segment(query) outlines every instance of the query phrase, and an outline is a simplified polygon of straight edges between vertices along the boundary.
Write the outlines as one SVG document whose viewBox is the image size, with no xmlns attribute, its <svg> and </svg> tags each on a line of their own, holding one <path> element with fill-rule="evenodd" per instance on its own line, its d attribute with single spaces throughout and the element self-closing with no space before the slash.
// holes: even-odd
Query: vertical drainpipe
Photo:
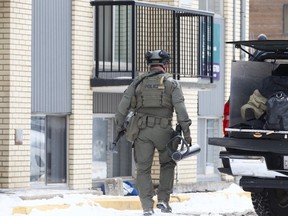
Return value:
<svg viewBox="0 0 288 216">
<path fill-rule="evenodd" d="M 241 21 L 241 41 L 246 40 L 246 0 L 241 0 L 241 19 L 240 17 Z M 245 58 L 245 54 L 242 50 L 241 52 L 241 60 L 244 60 Z"/>
<path fill-rule="evenodd" d="M 137 16 L 136 9 L 136 5 L 134 1 L 132 4 L 132 79 L 136 78 L 135 77 L 136 72 L 137 68 L 137 57 L 135 57 L 136 53 L 137 44 L 136 37 L 137 39 L 137 35 L 136 18 L 137 20 L 136 14 Z"/>
<path fill-rule="evenodd" d="M 233 0 L 233 41 L 235 41 L 236 37 L 236 29 L 235 25 L 236 21 L 236 17 L 235 12 L 236 14 L 236 9 L 235 0 Z M 235 46 L 233 46 L 233 61 L 235 61 Z"/>
<path fill-rule="evenodd" d="M 173 11 L 173 40 L 174 38 L 173 45 L 173 72 L 174 70 L 173 78 L 176 79 L 177 79 L 177 76 L 179 72 L 179 68 L 180 68 L 179 62 L 177 62 L 177 70 L 176 67 L 176 50 L 177 46 L 175 41 L 176 35 L 176 13 L 177 12 Z M 179 53 L 179 50 L 177 50 L 177 59 L 178 61 L 180 57 Z"/>
</svg>

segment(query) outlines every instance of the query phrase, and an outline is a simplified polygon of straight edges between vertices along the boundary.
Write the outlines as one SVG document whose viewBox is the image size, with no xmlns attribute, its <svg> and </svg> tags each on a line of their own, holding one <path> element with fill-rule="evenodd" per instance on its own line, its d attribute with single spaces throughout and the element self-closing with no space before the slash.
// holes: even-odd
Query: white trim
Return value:
<svg viewBox="0 0 288 216">
<path fill-rule="evenodd" d="M 93 117 L 95 117 L 100 118 L 98 117 L 106 118 L 104 117 L 114 118 L 115 116 L 115 114 L 111 113 L 93 113 Z"/>
<path fill-rule="evenodd" d="M 92 87 L 93 92 L 106 93 L 125 93 L 123 92 L 127 89 L 128 85 L 125 85 L 121 86 L 106 86 L 96 87 Z"/>
<path fill-rule="evenodd" d="M 223 118 L 223 116 L 198 116 L 199 119 L 219 119 Z"/>
</svg>

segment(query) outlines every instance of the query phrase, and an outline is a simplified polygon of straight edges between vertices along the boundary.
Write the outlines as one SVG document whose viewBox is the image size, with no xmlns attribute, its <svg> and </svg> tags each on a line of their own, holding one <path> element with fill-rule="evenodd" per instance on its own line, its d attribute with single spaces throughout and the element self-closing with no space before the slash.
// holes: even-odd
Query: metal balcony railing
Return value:
<svg viewBox="0 0 288 216">
<path fill-rule="evenodd" d="M 171 54 L 171 62 L 168 70 L 176 79 L 189 78 L 207 78 L 212 84 L 213 80 L 213 14 L 208 12 L 198 11 L 137 1 L 90 1 L 91 5 L 94 6 L 95 11 L 94 15 L 95 19 L 94 73 L 91 82 L 91 87 L 100 86 L 127 85 L 141 72 L 148 71 L 148 67 L 145 62 L 144 55 L 148 50 L 165 49 Z"/>
</svg>

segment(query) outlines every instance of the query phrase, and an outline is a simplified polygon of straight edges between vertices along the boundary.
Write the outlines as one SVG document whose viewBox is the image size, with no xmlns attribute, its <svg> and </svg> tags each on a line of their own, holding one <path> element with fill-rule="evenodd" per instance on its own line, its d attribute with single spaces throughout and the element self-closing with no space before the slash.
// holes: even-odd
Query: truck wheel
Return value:
<svg viewBox="0 0 288 216">
<path fill-rule="evenodd" d="M 288 208 L 288 191 L 283 189 L 265 189 L 261 192 L 252 192 L 251 195 L 252 201 L 255 211 L 256 212 L 258 216 L 287 216 Z"/>
</svg>

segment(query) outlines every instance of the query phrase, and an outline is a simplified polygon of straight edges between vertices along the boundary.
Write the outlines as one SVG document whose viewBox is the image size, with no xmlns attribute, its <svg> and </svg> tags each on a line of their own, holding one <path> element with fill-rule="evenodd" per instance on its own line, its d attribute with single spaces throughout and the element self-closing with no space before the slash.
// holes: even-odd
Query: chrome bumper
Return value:
<svg viewBox="0 0 288 216">
<path fill-rule="evenodd" d="M 288 176 L 274 170 L 268 170 L 265 158 L 262 156 L 257 156 L 237 155 L 222 155 L 221 158 L 227 158 L 229 159 L 231 171 L 233 175 L 238 176 L 245 176 L 258 177 L 267 178 L 284 177 L 288 177 Z M 282 172 L 285 171 L 287 172 L 287 170 L 281 170 Z"/>
</svg>

